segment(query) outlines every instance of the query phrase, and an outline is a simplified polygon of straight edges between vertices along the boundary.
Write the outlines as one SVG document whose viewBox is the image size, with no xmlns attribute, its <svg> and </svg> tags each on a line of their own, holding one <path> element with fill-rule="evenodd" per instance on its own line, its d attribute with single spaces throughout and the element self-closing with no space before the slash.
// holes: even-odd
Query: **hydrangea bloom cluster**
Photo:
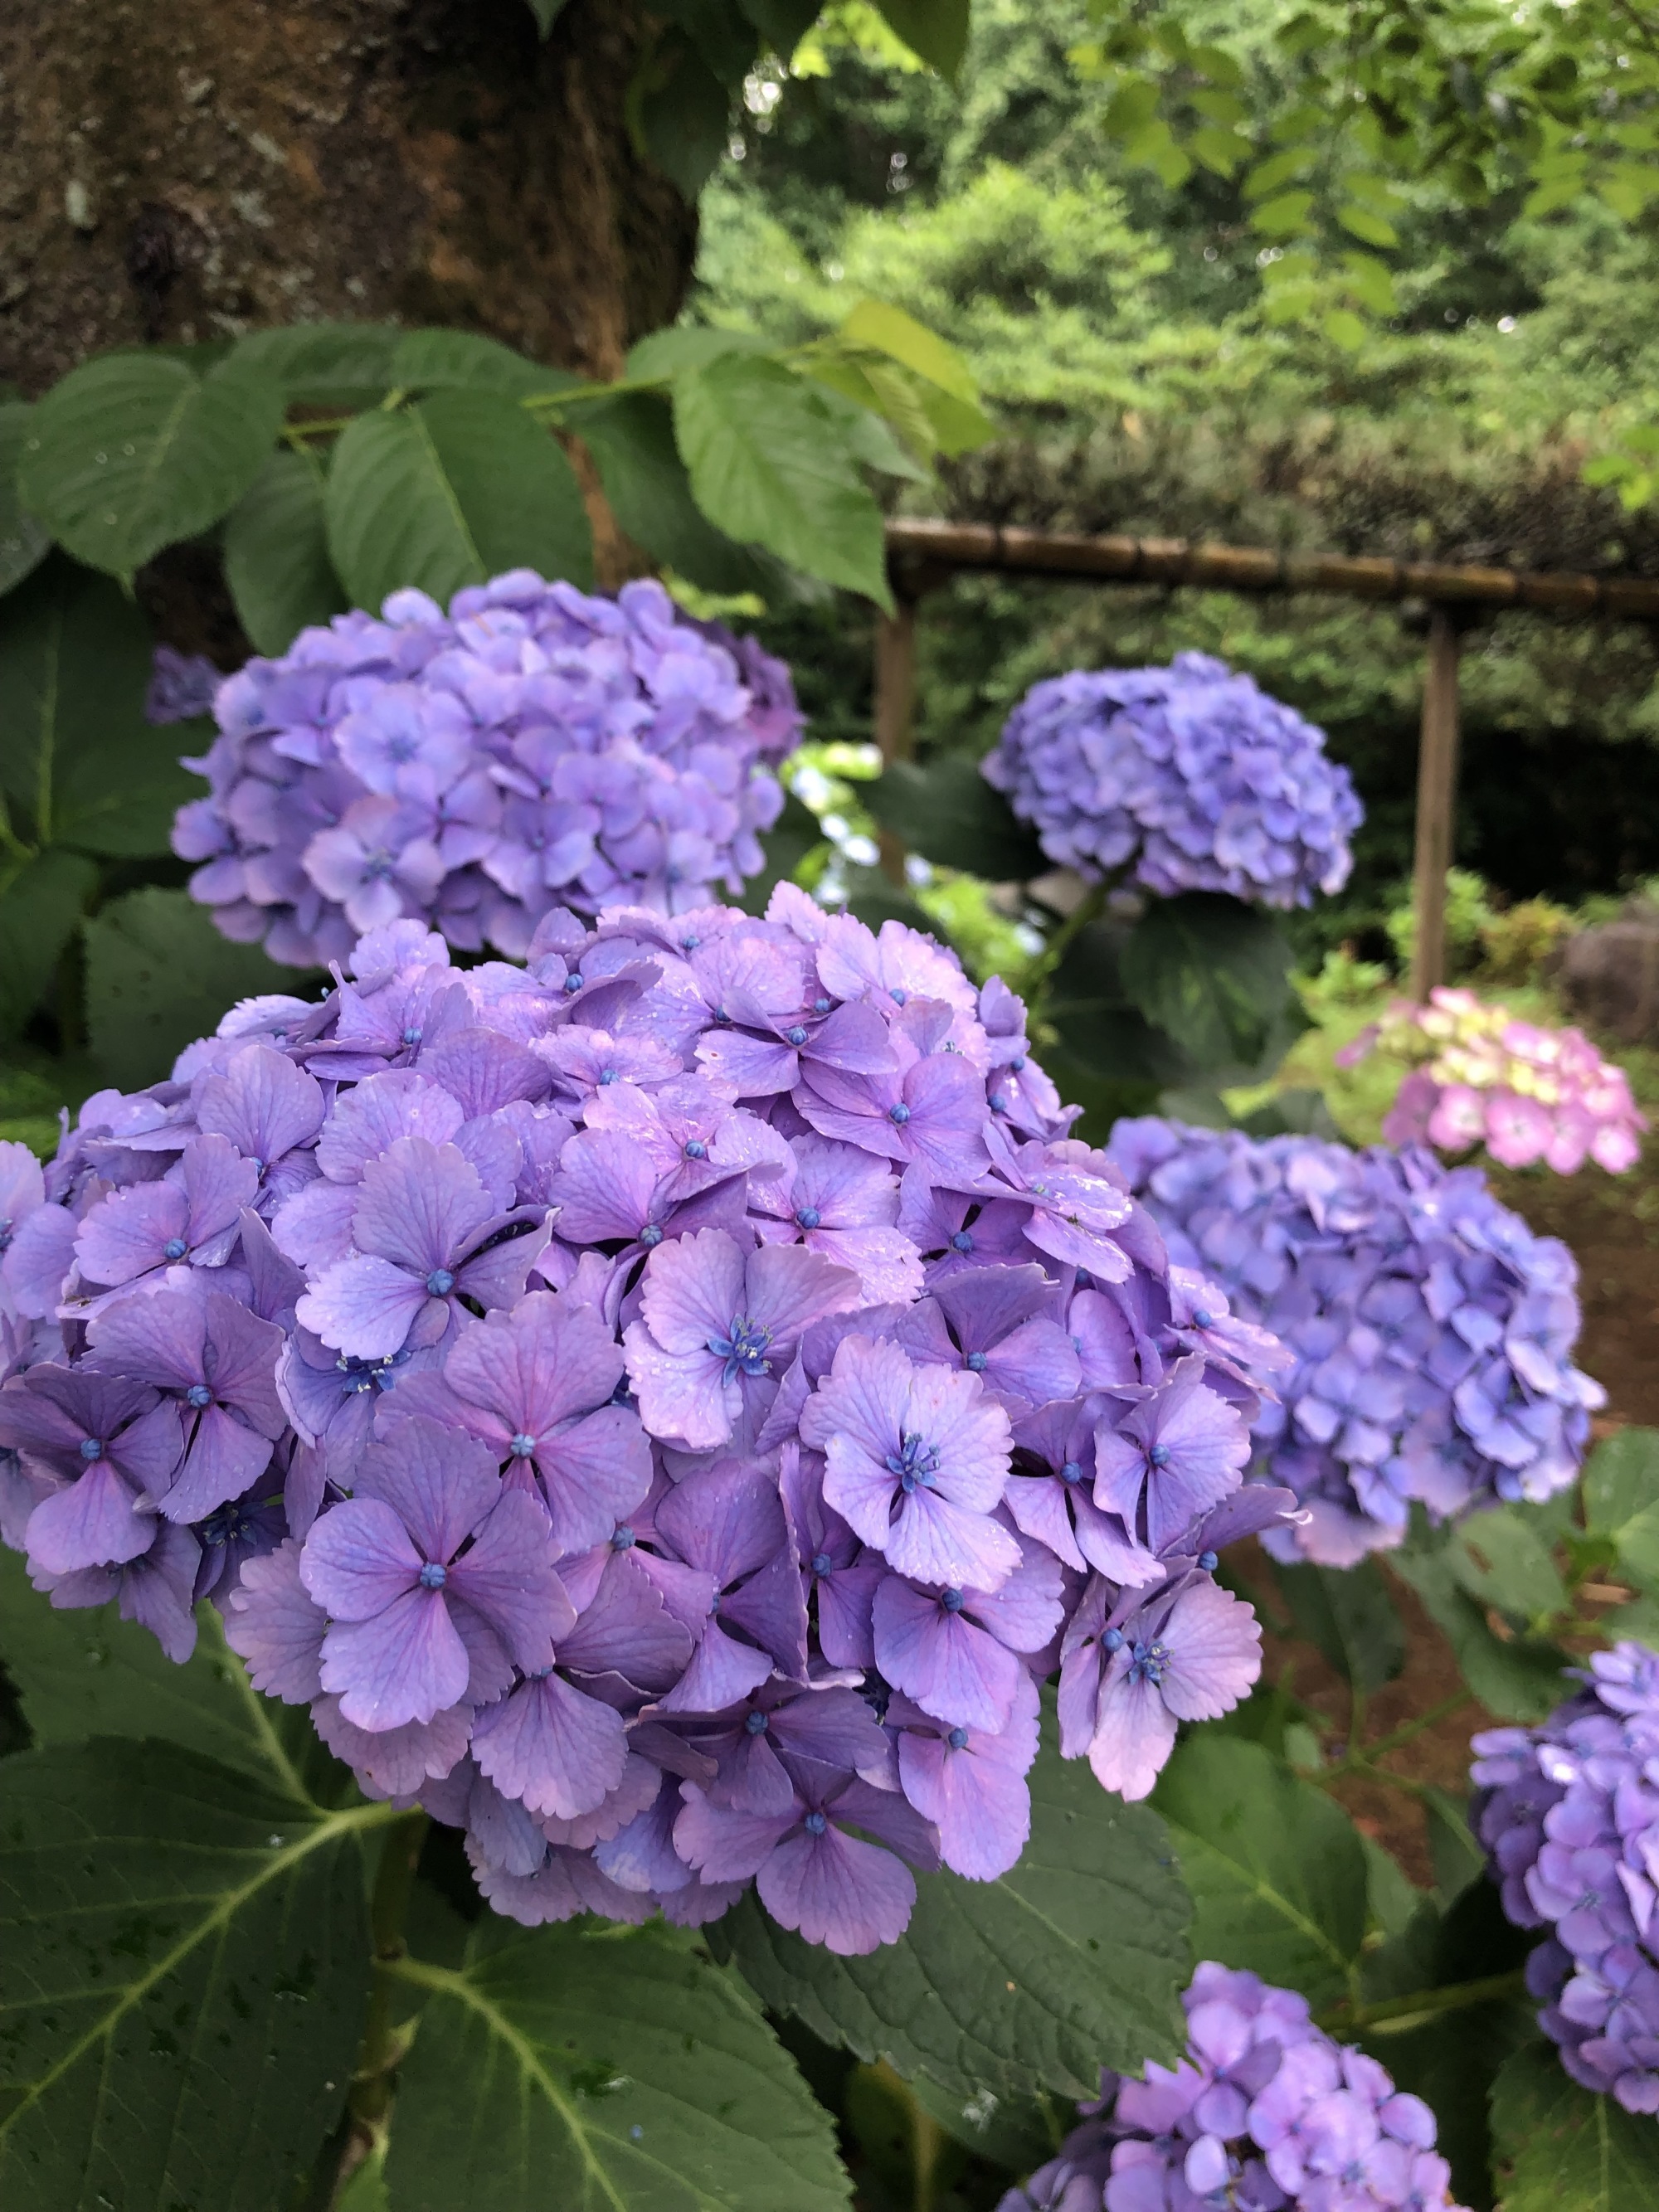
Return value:
<svg viewBox="0 0 1659 2212">
<path fill-rule="evenodd" d="M 1323 732 L 1216 659 L 1187 652 L 1167 667 L 1073 672 L 1035 684 L 1012 714 L 982 773 L 1037 832 L 1047 856 L 1095 881 L 1122 876 L 1161 896 L 1208 890 L 1276 908 L 1310 905 L 1314 893 L 1340 890 L 1351 872 L 1350 837 L 1364 817 L 1348 770 L 1325 757 Z"/>
<path fill-rule="evenodd" d="M 1298 1135 L 1261 1139 L 1151 1118 L 1119 1122 L 1109 1148 L 1162 1228 L 1173 1258 L 1223 1285 L 1237 1314 L 1273 1332 L 1294 1357 L 1276 1399 L 1265 1401 L 1255 1424 L 1256 1472 L 1291 1488 L 1305 1516 L 1264 1539 L 1278 1556 L 1341 1567 L 1402 1540 L 1414 1501 L 1438 1522 L 1498 1499 L 1543 1499 L 1575 1479 L 1603 1392 L 1571 1364 L 1580 1324 L 1575 1260 L 1559 1240 L 1538 1236 L 1495 1199 L 1477 1170 L 1447 1168 L 1425 1149 L 1361 1151 Z"/>
<path fill-rule="evenodd" d="M 303 632 L 281 659 L 255 659 L 220 685 L 212 701 L 220 733 L 198 768 L 211 793 L 179 810 L 173 849 L 198 866 L 190 886 L 228 938 L 262 942 L 276 959 L 301 967 L 344 959 L 359 936 L 402 918 L 424 919 L 456 946 L 524 957 L 538 922 L 556 905 L 589 914 L 623 899 L 678 913 L 702 904 L 717 884 L 735 893 L 763 864 L 757 836 L 776 821 L 784 797 L 769 766 L 793 747 L 801 726 L 787 670 L 751 642 L 684 619 L 657 582 L 630 582 L 614 600 L 518 570 L 456 593 L 447 615 L 418 590 L 394 592 L 378 618 L 356 611 Z"/>
<path fill-rule="evenodd" d="M 1245 1694 L 1260 1666 L 1255 1618 L 1213 1579 L 1219 1547 L 1289 1510 L 1286 1493 L 1242 1485 L 1268 1339 L 1220 1321 L 1221 1293 L 1176 1267 L 1113 1164 L 1066 1133 L 1072 1118 L 1029 1054 L 1020 1002 L 995 980 L 977 992 L 939 945 L 890 921 L 878 936 L 783 885 L 762 921 L 728 909 L 545 916 L 523 968 L 452 969 L 443 939 L 406 919 L 364 938 L 322 1000 L 248 1000 L 148 1091 L 94 1095 L 46 1170 L 16 1144 L 0 1152 L 3 1529 L 58 1607 L 118 1601 L 183 1658 L 207 1595 L 261 1692 L 302 1705 L 365 1788 L 462 1826 L 485 1895 L 520 1919 L 717 1916 L 751 1882 L 777 1921 L 845 1953 L 893 1939 L 908 1919 L 916 1866 L 994 1878 L 1023 1849 L 1042 1680 L 1059 1669 L 1062 1747 L 1128 1797 L 1147 1793 L 1182 1720 L 1216 1717 Z"/>
<path fill-rule="evenodd" d="M 1257 2212 L 1457 2212 L 1449 2198 L 1449 2166 L 1435 2150 L 1436 2118 L 1421 2099 L 1397 2091 L 1385 2068 L 1358 2050 L 1338 2044 L 1312 2022 L 1302 1996 L 1263 1984 L 1255 1975 L 1202 1962 L 1183 1996 L 1188 2026 L 1188 2053 L 1173 2070 L 1149 2063 L 1144 2082 L 1103 2070 L 1099 2102 L 1080 2107 L 1085 2117 L 1054 2159 L 1002 2198 L 998 2212 L 1204 2212 L 1215 2206 Z"/>
<path fill-rule="evenodd" d="M 1539 1728 L 1503 1728 L 1474 1737 L 1472 1826 L 1486 1850 L 1508 1918 L 1519 1927 L 1549 1930 L 1528 1959 L 1528 1985 L 1540 2004 L 1540 2024 L 1559 2047 L 1568 2074 L 1594 2093 L 1610 2093 L 1631 2112 L 1659 2113 L 1659 1656 L 1628 1640 L 1590 1658 L 1582 1689 Z"/>
<path fill-rule="evenodd" d="M 1610 1172 L 1621 1173 L 1635 1164 L 1647 1121 L 1636 1108 L 1625 1071 L 1607 1061 L 1576 1027 L 1553 1030 L 1516 1020 L 1503 1005 L 1485 1003 L 1469 990 L 1439 988 L 1425 1007 L 1401 1000 L 1338 1055 L 1339 1065 L 1353 1066 L 1374 1048 L 1407 1063 L 1409 1068 L 1382 1129 L 1390 1144 L 1426 1142 L 1443 1152 L 1460 1152 L 1480 1144 L 1504 1166 L 1517 1169 L 1540 1161 L 1558 1173 L 1572 1174 L 1589 1158 Z"/>
</svg>

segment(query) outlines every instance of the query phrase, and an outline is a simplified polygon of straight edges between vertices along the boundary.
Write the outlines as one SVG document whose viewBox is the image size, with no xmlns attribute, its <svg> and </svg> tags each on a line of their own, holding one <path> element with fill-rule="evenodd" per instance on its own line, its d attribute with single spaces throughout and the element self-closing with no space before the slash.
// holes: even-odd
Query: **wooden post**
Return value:
<svg viewBox="0 0 1659 2212">
<path fill-rule="evenodd" d="M 894 615 L 878 615 L 875 647 L 873 726 L 884 767 L 911 757 L 914 750 L 914 719 L 915 685 L 915 600 L 898 593 Z M 904 847 L 885 829 L 879 833 L 880 863 L 890 881 L 902 887 L 904 881 Z"/>
<path fill-rule="evenodd" d="M 1415 927 L 1411 988 L 1413 1000 L 1421 1004 L 1446 980 L 1445 916 L 1448 870 L 1452 863 L 1458 751 L 1458 629 L 1454 616 L 1446 606 L 1436 605 L 1431 610 L 1425 684 L 1423 702 L 1416 813 L 1413 903 Z"/>
</svg>

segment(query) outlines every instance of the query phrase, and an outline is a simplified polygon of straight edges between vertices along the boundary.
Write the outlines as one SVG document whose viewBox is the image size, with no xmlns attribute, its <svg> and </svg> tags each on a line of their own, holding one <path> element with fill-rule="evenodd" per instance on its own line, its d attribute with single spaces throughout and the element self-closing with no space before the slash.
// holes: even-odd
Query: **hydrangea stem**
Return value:
<svg viewBox="0 0 1659 2212">
<path fill-rule="evenodd" d="M 1316 2024 L 1333 2034 L 1346 2035 L 1364 2028 L 1382 2028 L 1397 2033 L 1447 2013 L 1528 1995 L 1524 1969 L 1516 1969 L 1502 1974 L 1423 1990 L 1368 2004 L 1341 2004 L 1316 2017 Z"/>
<path fill-rule="evenodd" d="M 424 1812 L 415 1811 L 398 1820 L 385 1835 L 371 1900 L 373 1976 L 364 2030 L 348 2105 L 355 2136 L 368 2148 L 383 2130 L 392 2101 L 395 2069 L 404 2047 L 397 2017 L 398 1990 L 394 1970 L 406 1953 L 404 1927 L 416 1871 L 429 1819 Z"/>
<path fill-rule="evenodd" d="M 1033 1021 L 1041 1021 L 1047 1006 L 1049 983 L 1076 939 L 1103 913 L 1115 878 L 1106 878 L 1091 886 L 1064 921 L 1027 972 L 1024 980 L 1025 991 L 1031 1004 Z"/>
<path fill-rule="evenodd" d="M 1312 1778 L 1322 1788 L 1356 1774 L 1395 1784 L 1410 1791 L 1422 1786 L 1376 1765 L 1378 1759 L 1406 1744 L 1472 1701 L 1474 1694 L 1466 1686 L 1370 1744 L 1355 1746 L 1353 1739 L 1360 1729 L 1358 1720 L 1350 1724 L 1350 1747 L 1342 1759 Z"/>
</svg>

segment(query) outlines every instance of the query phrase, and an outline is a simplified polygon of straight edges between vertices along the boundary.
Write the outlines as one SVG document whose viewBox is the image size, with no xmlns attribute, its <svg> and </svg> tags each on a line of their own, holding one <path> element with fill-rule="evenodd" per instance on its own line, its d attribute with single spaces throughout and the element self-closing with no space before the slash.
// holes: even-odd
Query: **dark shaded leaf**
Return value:
<svg viewBox="0 0 1659 2212">
<path fill-rule="evenodd" d="M 1152 1097 L 1186 1078 L 1191 1065 L 1176 1043 L 1128 1001 L 1122 981 L 1121 956 L 1127 933 L 1123 923 L 1109 918 L 1086 926 L 1073 939 L 1050 981 L 1043 1007 L 1044 1018 L 1058 1031 L 1064 1054 L 1098 1082 L 1142 1088 L 1147 1095 L 1146 1106 L 1121 1105 L 1116 1111 L 1150 1110 Z"/>
<path fill-rule="evenodd" d="M 410 331 L 400 338 L 392 356 L 390 381 L 396 389 L 412 392 L 458 388 L 494 390 L 517 398 L 576 387 L 583 380 L 566 370 L 541 365 L 495 339 L 475 332 L 435 328 Z"/>
<path fill-rule="evenodd" d="M 1311 1642 L 1346 1679 L 1369 1696 L 1398 1674 L 1405 1662 L 1405 1629 L 1376 1561 L 1367 1558 L 1350 1570 L 1338 1571 L 1307 1564 L 1277 1566 L 1275 1571 L 1297 1633 Z"/>
<path fill-rule="evenodd" d="M 949 1873 L 919 1877 L 916 1910 L 901 1941 L 863 1958 L 842 1959 L 777 1927 L 750 1895 L 707 1934 L 718 1955 L 729 1955 L 769 2009 L 796 2014 L 813 2033 L 871 2059 L 884 2055 L 907 2076 L 925 2069 L 944 2094 L 967 2099 L 981 2088 L 1007 2098 L 1051 2089 L 1075 2098 L 1093 2094 L 1100 2065 L 1139 2068 L 1149 2057 L 1169 2063 L 1184 2039 L 1177 1996 L 1188 1975 L 1188 1905 L 1160 1820 L 1103 1791 L 1085 1762 L 1061 1762 L 1050 1740 L 1032 1771 L 1032 1835 L 1017 1867 L 993 1883 L 969 1882 Z"/>
<path fill-rule="evenodd" d="M 0 1661 L 21 1700 L 22 1713 L 37 1747 L 82 1742 L 93 1736 L 162 1737 L 294 1794 L 301 1792 L 301 1770 L 291 1753 L 299 1731 L 286 1728 L 289 1710 L 253 1692 L 241 1661 L 226 1649 L 216 1612 L 203 1604 L 196 1652 L 182 1667 L 169 1660 L 148 1629 L 120 1619 L 114 1600 L 103 1607 L 58 1610 L 31 1586 L 22 1558 L 0 1550 Z M 311 1737 L 308 1713 L 300 1710 L 305 1736 Z"/>
<path fill-rule="evenodd" d="M 325 474 L 319 460 L 290 452 L 273 452 L 261 473 L 227 520 L 223 546 L 226 575 L 243 629 L 260 653 L 276 657 L 285 653 L 302 628 L 325 624 L 349 605 L 328 554 L 324 502 Z"/>
<path fill-rule="evenodd" d="M 1026 881 L 1048 867 L 1035 834 L 1016 818 L 1003 795 L 985 781 L 975 761 L 951 755 L 922 768 L 906 761 L 890 764 L 879 778 L 862 787 L 861 795 L 874 817 L 911 850 L 938 864 L 962 870 L 993 882 Z"/>
<path fill-rule="evenodd" d="M 0 404 L 0 592 L 9 591 L 37 567 L 51 546 L 51 535 L 22 507 L 16 478 L 24 441 L 33 418 L 33 409 L 21 403 Z"/>
<path fill-rule="evenodd" d="M 1411 1585 L 1451 1644 L 1464 1679 L 1480 1703 L 1500 1719 L 1534 1722 L 1546 1717 L 1568 1692 L 1561 1671 L 1570 1662 L 1563 1649 L 1547 1639 L 1517 1637 L 1500 1639 L 1488 1622 L 1485 1607 L 1464 1589 L 1447 1542 L 1429 1547 L 1407 1546 L 1390 1555 L 1390 1566 Z"/>
<path fill-rule="evenodd" d="M 68 374 L 37 405 L 24 440 L 18 487 L 27 508 L 76 557 L 112 574 L 126 577 L 166 545 L 199 534 L 230 510 L 257 476 L 281 426 L 283 399 L 277 383 L 241 358 L 229 358 L 200 377 L 181 362 L 144 354 L 111 354 L 90 361 Z"/>
<path fill-rule="evenodd" d="M 830 409 L 810 383 L 775 362 L 759 356 L 728 354 L 680 374 L 673 386 L 674 430 L 698 506 L 714 525 L 738 542 L 759 544 L 804 573 L 862 592 L 890 610 L 882 514 L 860 478 Z"/>
<path fill-rule="evenodd" d="M 542 38 L 546 39 L 567 3 L 567 0 L 526 0 L 535 18 Z"/>
<path fill-rule="evenodd" d="M 114 583 L 56 554 L 0 604 L 0 783 L 15 832 L 33 843 L 61 845 L 99 856 L 151 857 L 167 854 L 175 808 L 201 787 L 177 763 L 182 743 L 177 726 L 151 727 L 142 709 L 151 667 L 152 642 L 143 616 Z"/>
<path fill-rule="evenodd" d="M 1275 1045 L 1290 1042 L 1285 1029 L 1293 996 L 1288 981 L 1292 954 L 1281 927 L 1273 916 L 1222 894 L 1190 891 L 1173 899 L 1153 901 L 1123 942 L 1121 970 L 1125 994 L 1150 1022 L 1172 1037 L 1196 1071 L 1215 1075 L 1236 1072 L 1241 1078 L 1255 1071 Z"/>
<path fill-rule="evenodd" d="M 1271 1983 L 1299 1990 L 1316 2007 L 1347 1993 L 1359 1956 L 1366 1927 L 1367 1867 L 1358 1833 L 1340 1806 L 1255 1744 L 1205 1730 L 1182 1741 L 1158 1783 L 1153 1801 L 1170 1823 L 1195 1909 L 1194 1942 L 1198 1956 L 1257 1972 Z"/>
<path fill-rule="evenodd" d="M 736 544 L 707 520 L 693 499 L 688 474 L 675 442 L 670 403 L 654 393 L 639 392 L 582 406 L 572 413 L 572 425 L 591 452 L 608 502 L 623 532 L 647 554 L 703 590 L 730 594 L 754 591 L 765 581 L 764 572 L 751 551 Z"/>
<path fill-rule="evenodd" d="M 1659 2200 L 1659 2131 L 1651 2115 L 1626 2113 L 1610 2096 L 1595 2096 L 1569 2079 L 1553 2045 L 1536 2040 L 1507 2057 L 1492 2084 L 1491 2110 L 1504 2212 L 1649 2212 Z"/>
<path fill-rule="evenodd" d="M 325 497 L 329 553 L 355 604 L 376 611 L 391 592 L 412 585 L 446 605 L 456 590 L 520 565 L 586 588 L 592 582 L 591 532 L 574 471 L 556 440 L 506 395 L 484 390 L 441 391 L 410 410 L 359 416 L 342 434 L 330 469 Z"/>
<path fill-rule="evenodd" d="M 206 910 L 184 891 L 150 886 L 112 901 L 88 924 L 87 1001 L 89 1041 L 94 1057 L 112 1080 L 130 1090 L 164 1078 L 184 1046 L 215 1030 L 228 1008 L 242 998 L 269 993 L 301 994 L 311 987 L 308 972 L 278 967 L 258 946 L 232 943 L 221 935 Z"/>
<path fill-rule="evenodd" d="M 15 1034 L 21 1029 L 48 993 L 60 959 L 96 887 L 98 871 L 91 860 L 64 851 L 49 850 L 14 868 L 0 866 L 0 1035 Z"/>
<path fill-rule="evenodd" d="M 317 322 L 289 325 L 246 334 L 234 342 L 234 360 L 254 368 L 275 381 L 287 401 L 313 406 L 351 406 L 374 403 L 392 386 L 391 360 L 403 333 L 392 325 Z"/>
<path fill-rule="evenodd" d="M 177 2207 L 276 2207 L 312 2161 L 343 2104 L 366 2007 L 368 1931 L 359 1838 L 396 1815 L 381 1805 L 330 1813 L 171 1743 L 106 1740 L 19 1753 L 0 1765 L 0 2200 L 22 2207 L 118 2206 L 120 2212 L 174 2212 Z"/>
<path fill-rule="evenodd" d="M 787 60 L 821 11 L 819 0 L 738 0 L 744 12 L 766 38 L 780 58 Z"/>
<path fill-rule="evenodd" d="M 629 100 L 642 152 L 668 177 L 686 199 L 694 202 L 726 150 L 732 94 L 683 31 L 669 30 L 648 56 Z"/>
<path fill-rule="evenodd" d="M 412 1965 L 409 1982 L 428 1994 L 413 2049 L 403 2069 L 386 2178 L 396 2212 L 836 2212 L 851 2196 L 835 2151 L 832 2125 L 740 1984 L 701 1956 L 693 1941 L 659 1924 L 635 1930 L 591 1921 L 531 1931 L 499 1922 L 480 1925 L 462 1971 Z"/>
</svg>

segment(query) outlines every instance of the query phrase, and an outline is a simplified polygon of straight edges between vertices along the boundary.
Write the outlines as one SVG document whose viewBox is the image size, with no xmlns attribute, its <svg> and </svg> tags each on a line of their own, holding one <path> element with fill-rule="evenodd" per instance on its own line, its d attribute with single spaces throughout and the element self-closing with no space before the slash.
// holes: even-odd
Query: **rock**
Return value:
<svg viewBox="0 0 1659 2212">
<path fill-rule="evenodd" d="M 1638 897 L 1613 920 L 1573 934 L 1550 963 L 1562 999 L 1575 1018 L 1627 1044 L 1659 1044 L 1659 906 Z"/>
</svg>

